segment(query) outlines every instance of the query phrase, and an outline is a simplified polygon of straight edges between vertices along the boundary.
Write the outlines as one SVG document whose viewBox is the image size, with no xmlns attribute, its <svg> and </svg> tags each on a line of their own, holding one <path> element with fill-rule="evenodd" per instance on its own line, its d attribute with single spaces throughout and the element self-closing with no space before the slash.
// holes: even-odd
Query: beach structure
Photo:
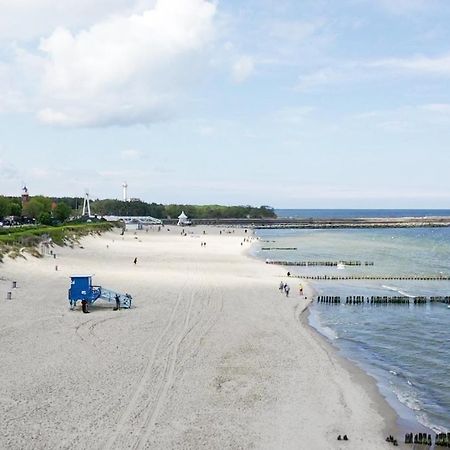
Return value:
<svg viewBox="0 0 450 450">
<path fill-rule="evenodd" d="M 87 190 L 86 189 L 84 201 L 83 205 L 82 216 L 85 216 L 92 217 L 91 215 L 90 202 L 89 191 Z"/>
<path fill-rule="evenodd" d="M 29 194 L 28 189 L 26 185 L 24 185 L 22 189 L 21 199 L 22 203 L 22 206 L 26 204 L 29 200 Z"/>
<path fill-rule="evenodd" d="M 133 225 L 137 224 L 146 225 L 162 225 L 162 220 L 158 219 L 151 216 L 119 216 L 109 215 L 107 216 L 102 216 L 105 220 L 114 222 L 121 221 L 125 223 L 125 225 Z"/>
<path fill-rule="evenodd" d="M 103 286 L 97 286 L 92 284 L 92 279 L 93 275 L 71 275 L 71 285 L 68 291 L 68 297 L 71 307 L 75 306 L 77 301 L 87 301 L 90 305 L 99 299 L 105 300 L 116 305 L 116 296 L 118 296 L 120 301 L 120 308 L 131 308 L 132 299 L 131 295 L 118 293 L 102 287 Z"/>
<path fill-rule="evenodd" d="M 192 223 L 188 218 L 186 214 L 185 214 L 183 210 L 180 215 L 178 217 L 178 221 L 177 225 L 180 226 L 184 226 L 191 225 Z"/>
<path fill-rule="evenodd" d="M 128 193 L 127 188 L 128 190 L 128 185 L 126 181 L 122 184 L 123 192 L 123 201 L 126 202 L 128 201 Z"/>
</svg>

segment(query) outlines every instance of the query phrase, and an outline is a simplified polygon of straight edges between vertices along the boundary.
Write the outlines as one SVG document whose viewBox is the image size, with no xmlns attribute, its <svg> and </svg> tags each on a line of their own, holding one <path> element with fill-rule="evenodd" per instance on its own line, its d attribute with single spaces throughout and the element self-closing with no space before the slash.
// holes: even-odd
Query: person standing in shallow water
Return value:
<svg viewBox="0 0 450 450">
<path fill-rule="evenodd" d="M 115 295 L 116 308 L 114 309 L 119 310 L 120 310 L 120 298 L 118 294 Z"/>
<path fill-rule="evenodd" d="M 137 257 L 135 257 L 134 259 L 134 263 L 136 266 L 137 262 Z"/>
</svg>

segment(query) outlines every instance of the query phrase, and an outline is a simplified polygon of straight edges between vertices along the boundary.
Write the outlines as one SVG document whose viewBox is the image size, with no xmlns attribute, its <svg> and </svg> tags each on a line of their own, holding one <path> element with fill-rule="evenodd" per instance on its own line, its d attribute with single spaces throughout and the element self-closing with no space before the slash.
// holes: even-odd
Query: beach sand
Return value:
<svg viewBox="0 0 450 450">
<path fill-rule="evenodd" d="M 392 447 L 384 441 L 386 434 L 395 430 L 396 416 L 379 394 L 373 381 L 353 365 L 343 360 L 329 344 L 308 326 L 304 312 L 309 300 L 298 295 L 298 280 L 283 279 L 284 269 L 267 265 L 246 255 L 250 243 L 240 244 L 246 235 L 242 229 L 220 234 L 218 229 L 201 227 L 187 228 L 188 236 L 181 236 L 179 228 L 128 232 L 122 237 L 118 231 L 82 239 L 82 248 L 55 247 L 56 258 L 6 260 L 0 267 L 0 449 L 72 448 L 81 449 L 300 449 L 311 450 L 338 449 L 377 450 Z M 111 304 L 98 300 L 89 314 L 68 310 L 67 292 L 72 274 L 95 274 L 94 283 L 133 296 L 133 309 L 114 311 Z M 291 296 L 287 298 L 277 290 L 281 280 L 291 283 Z M 338 434 L 350 436 L 348 442 L 336 441 Z M 6 292 L 12 290 L 13 300 L 5 300 Z M 18 282 L 18 289 L 10 289 L 13 280 Z"/>
</svg>

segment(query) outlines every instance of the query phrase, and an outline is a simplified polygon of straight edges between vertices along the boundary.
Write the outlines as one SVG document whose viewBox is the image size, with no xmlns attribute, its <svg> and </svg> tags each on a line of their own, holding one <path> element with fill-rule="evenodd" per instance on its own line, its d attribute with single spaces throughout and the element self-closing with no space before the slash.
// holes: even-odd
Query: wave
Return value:
<svg viewBox="0 0 450 450">
<path fill-rule="evenodd" d="M 382 285 L 383 288 L 388 290 L 396 292 L 401 295 L 406 297 L 413 298 L 416 296 L 403 291 L 400 289 L 396 287 L 392 287 L 387 285 Z"/>
</svg>

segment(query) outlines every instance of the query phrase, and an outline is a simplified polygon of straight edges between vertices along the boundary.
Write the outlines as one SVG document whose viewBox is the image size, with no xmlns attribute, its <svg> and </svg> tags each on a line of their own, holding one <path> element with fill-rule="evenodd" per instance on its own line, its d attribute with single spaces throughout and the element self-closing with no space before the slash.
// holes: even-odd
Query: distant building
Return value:
<svg viewBox="0 0 450 450">
<path fill-rule="evenodd" d="M 193 224 L 192 223 L 188 218 L 184 212 L 183 210 L 182 212 L 178 217 L 178 221 L 177 225 L 181 226 L 185 226 Z"/>
<path fill-rule="evenodd" d="M 26 204 L 29 200 L 29 195 L 28 190 L 25 184 L 22 189 L 22 193 L 21 197 L 22 201 L 22 206 Z"/>
</svg>

